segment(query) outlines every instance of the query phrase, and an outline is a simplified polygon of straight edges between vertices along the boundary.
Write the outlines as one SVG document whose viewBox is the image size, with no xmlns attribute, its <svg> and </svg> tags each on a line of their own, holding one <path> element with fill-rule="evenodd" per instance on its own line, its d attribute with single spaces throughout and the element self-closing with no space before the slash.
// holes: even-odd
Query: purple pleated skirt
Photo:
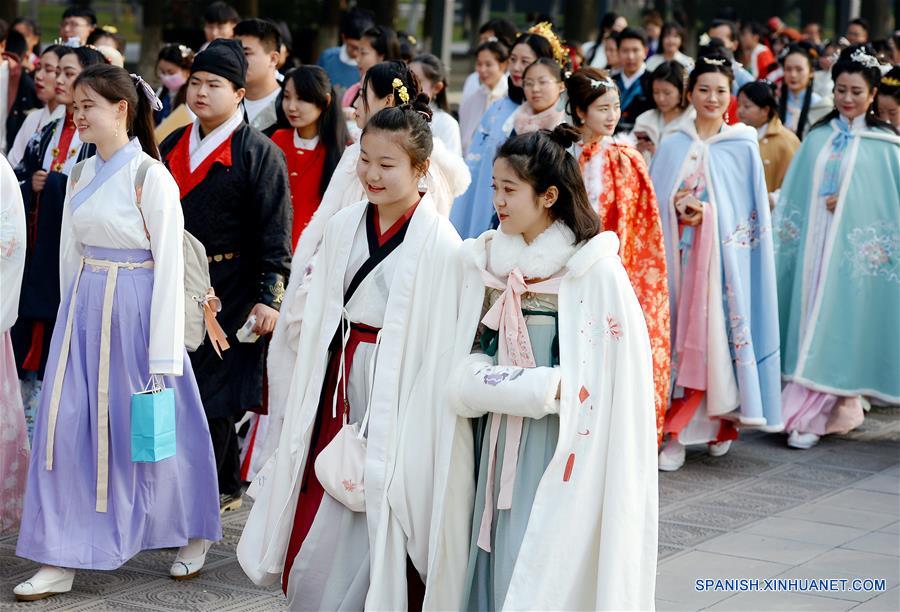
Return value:
<svg viewBox="0 0 900 612">
<path fill-rule="evenodd" d="M 118 568 L 141 550 L 184 546 L 190 538 L 221 539 L 216 468 L 207 422 L 188 355 L 184 353 L 184 369 L 182 377 L 165 377 L 166 386 L 175 390 L 177 451 L 174 456 L 155 463 L 131 462 L 130 407 L 132 393 L 141 392 L 149 377 L 149 328 L 154 270 L 119 268 L 112 313 L 109 388 L 109 462 L 108 507 L 105 513 L 96 512 L 97 464 L 97 395 L 102 312 L 107 271 L 84 266 L 77 293 L 69 355 L 65 373 L 55 433 L 53 470 L 47 471 L 45 461 L 49 406 L 72 293 L 62 301 L 54 330 L 37 420 L 16 554 L 41 563 L 65 567 L 107 570 Z M 149 251 L 87 247 L 87 257 L 101 260 L 142 262 L 152 258 Z"/>
</svg>

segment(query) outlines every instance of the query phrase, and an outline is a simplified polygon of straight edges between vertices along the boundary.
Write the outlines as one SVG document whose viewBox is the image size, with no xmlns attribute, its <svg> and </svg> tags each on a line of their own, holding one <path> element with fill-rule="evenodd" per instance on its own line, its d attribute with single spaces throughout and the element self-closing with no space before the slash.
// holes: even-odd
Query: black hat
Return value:
<svg viewBox="0 0 900 612">
<path fill-rule="evenodd" d="M 245 87 L 248 64 L 244 54 L 243 46 L 239 41 L 227 39 L 215 39 L 204 50 L 197 54 L 191 67 L 191 74 L 202 71 L 218 75 L 227 79 L 232 82 L 239 88 Z"/>
</svg>

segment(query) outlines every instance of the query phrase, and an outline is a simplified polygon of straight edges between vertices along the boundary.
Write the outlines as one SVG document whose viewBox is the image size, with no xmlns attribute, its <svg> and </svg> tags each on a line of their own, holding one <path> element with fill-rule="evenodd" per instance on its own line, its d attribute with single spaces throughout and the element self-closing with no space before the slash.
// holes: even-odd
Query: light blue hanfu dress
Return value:
<svg viewBox="0 0 900 612">
<path fill-rule="evenodd" d="M 478 546 L 479 529 L 485 505 L 486 488 L 488 477 L 489 430 L 490 414 L 476 423 L 476 447 L 483 434 L 479 457 L 478 480 L 465 593 L 462 599 L 464 609 L 484 611 L 502 609 L 539 484 L 556 448 L 559 431 L 559 415 L 552 414 L 539 419 L 525 418 L 521 434 L 511 508 L 507 510 L 498 510 L 499 486 L 505 448 L 508 416 L 502 417 L 496 451 L 497 460 L 494 465 L 493 514 L 491 533 L 491 554 Z M 559 364 L 557 333 L 557 295 L 528 293 L 522 297 L 522 311 L 525 318 L 536 366 L 553 366 Z M 496 333 L 486 329 L 481 336 L 482 346 L 489 355 L 496 351 Z M 486 308 L 493 306 L 503 292 L 496 289 L 487 289 Z"/>
</svg>

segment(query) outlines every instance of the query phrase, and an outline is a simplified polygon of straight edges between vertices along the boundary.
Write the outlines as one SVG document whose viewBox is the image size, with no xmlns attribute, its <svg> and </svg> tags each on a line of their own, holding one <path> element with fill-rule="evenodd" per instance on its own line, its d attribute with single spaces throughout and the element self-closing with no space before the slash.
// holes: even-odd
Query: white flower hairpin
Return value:
<svg viewBox="0 0 900 612">
<path fill-rule="evenodd" d="M 702 57 L 703 62 L 709 65 L 721 66 L 725 65 L 726 61 L 725 59 L 714 59 L 706 57 Z"/>
<path fill-rule="evenodd" d="M 699 37 L 699 41 L 698 41 L 700 46 L 707 46 L 711 43 L 711 38 L 708 33 L 704 33 Z"/>
<path fill-rule="evenodd" d="M 851 61 L 862 65 L 867 68 L 877 68 L 880 64 L 876 58 L 866 53 L 862 48 L 858 48 L 850 57 Z"/>
<path fill-rule="evenodd" d="M 612 89 L 616 87 L 615 82 L 611 79 L 607 77 L 607 78 L 600 80 L 594 79 L 590 79 L 591 88 L 596 89 L 603 86 L 609 89 Z"/>
</svg>

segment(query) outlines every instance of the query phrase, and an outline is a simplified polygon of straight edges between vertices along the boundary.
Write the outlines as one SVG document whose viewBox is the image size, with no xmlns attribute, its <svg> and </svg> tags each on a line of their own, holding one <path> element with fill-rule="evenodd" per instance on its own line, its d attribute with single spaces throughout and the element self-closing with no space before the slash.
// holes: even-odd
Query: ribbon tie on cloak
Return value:
<svg viewBox="0 0 900 612">
<path fill-rule="evenodd" d="M 509 274 L 505 282 L 486 271 L 481 272 L 486 287 L 502 290 L 502 294 L 482 319 L 482 323 L 498 332 L 498 364 L 532 368 L 536 366 L 524 315 L 522 311 L 522 297 L 525 292 L 558 294 L 562 277 L 558 276 L 528 284 L 517 266 Z M 507 416 L 506 438 L 500 480 L 497 509 L 504 510 L 511 508 L 523 422 L 523 417 Z M 496 450 L 502 415 L 492 412 L 490 425 L 487 478 L 485 497 L 485 504 L 478 537 L 478 546 L 487 552 L 491 552 L 491 530 L 493 514 L 493 497 Z"/>
<path fill-rule="evenodd" d="M 853 134 L 847 121 L 841 115 L 835 120 L 835 124 L 838 130 L 832 141 L 832 148 L 831 153 L 826 161 L 824 172 L 823 181 L 819 192 L 819 196 L 826 197 L 837 194 L 839 188 L 840 176 L 840 171 L 845 151 L 853 138 Z"/>
</svg>

